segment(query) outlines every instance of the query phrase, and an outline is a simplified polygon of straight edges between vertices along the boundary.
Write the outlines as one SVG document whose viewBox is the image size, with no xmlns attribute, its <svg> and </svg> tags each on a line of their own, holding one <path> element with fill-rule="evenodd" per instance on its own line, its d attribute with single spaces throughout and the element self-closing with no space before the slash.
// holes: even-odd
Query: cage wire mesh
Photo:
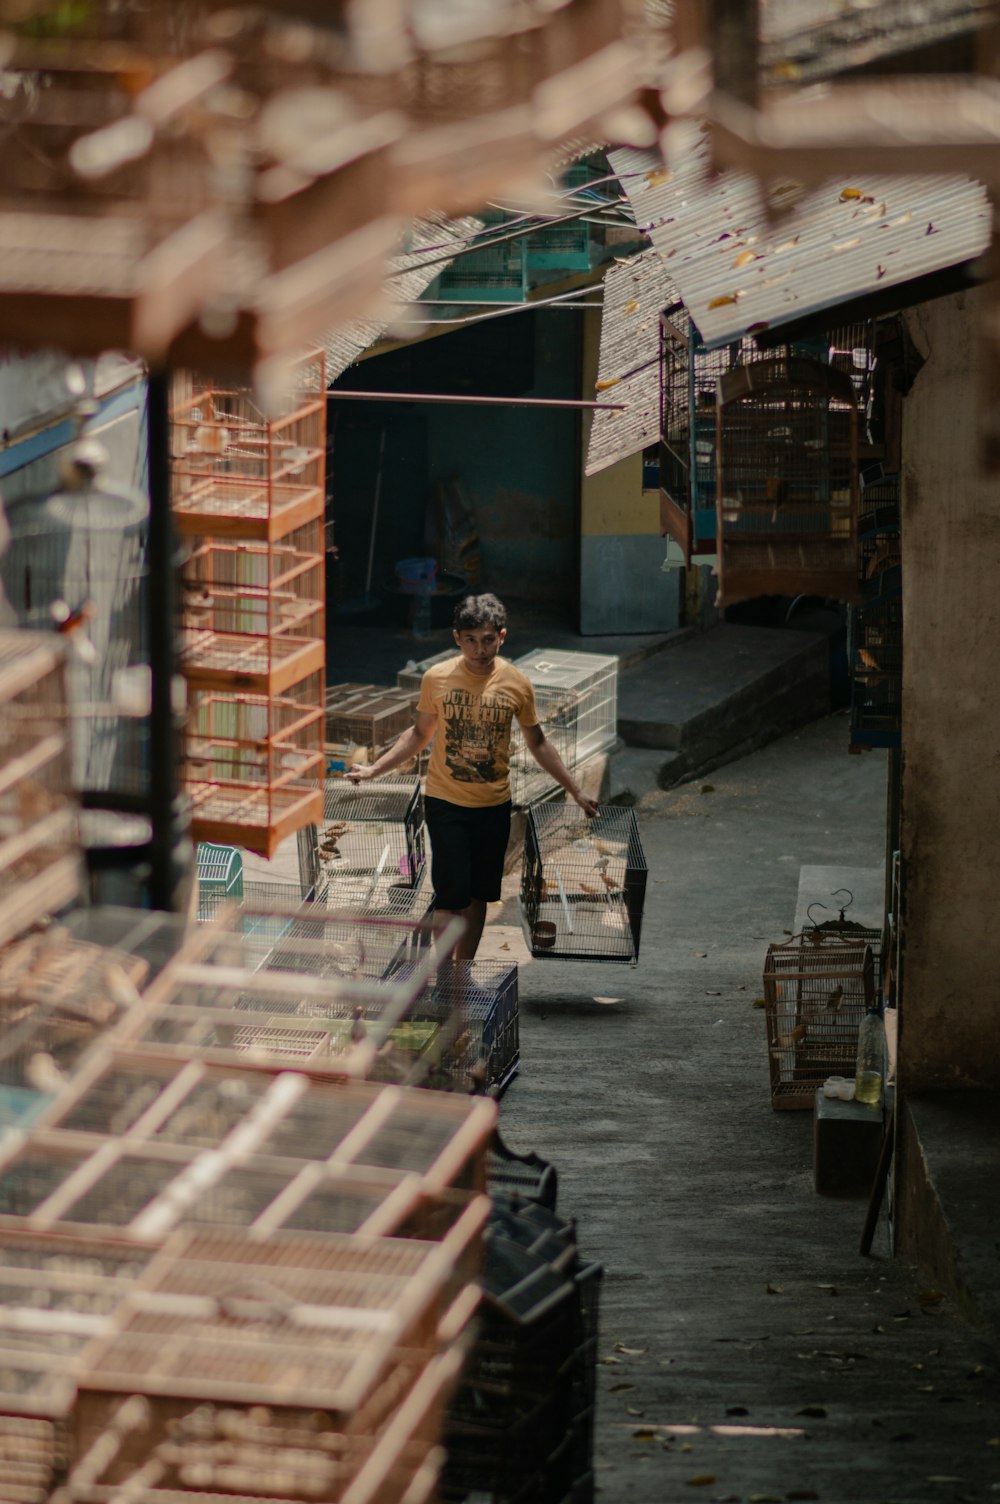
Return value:
<svg viewBox="0 0 1000 1504">
<path fill-rule="evenodd" d="M 399 889 L 410 891 L 420 886 L 426 865 L 425 842 L 420 784 L 416 780 L 378 779 L 356 787 L 345 780 L 328 783 L 324 792 L 324 820 L 317 837 L 322 883 L 329 904 L 368 913 L 392 913 L 408 903 L 399 904 Z"/>
<path fill-rule="evenodd" d="M 533 685 L 539 717 L 545 731 L 559 746 L 567 766 L 575 768 L 592 756 L 613 746 L 617 738 L 618 658 L 613 656 L 540 648 L 513 661 Z"/>
<path fill-rule="evenodd" d="M 141 493 L 95 480 L 77 489 L 60 490 L 46 497 L 24 497 L 7 504 L 11 542 L 0 562 L 0 579 L 22 626 L 39 631 L 56 629 L 67 638 L 66 691 L 72 726 L 72 769 L 70 786 L 79 792 L 141 795 L 147 790 L 150 683 L 144 622 L 148 501 Z"/>
<path fill-rule="evenodd" d="M 859 601 L 848 609 L 848 654 L 851 672 L 851 720 L 850 743 L 852 747 L 896 747 L 900 746 L 902 706 L 902 641 L 903 625 L 902 562 L 898 476 L 889 476 L 862 488 L 859 518 Z"/>
<path fill-rule="evenodd" d="M 82 879 L 76 806 L 71 796 L 70 753 L 62 648 L 54 639 L 40 634 L 14 631 L 0 634 L 0 903 L 0 944 L 80 895 Z"/>
<path fill-rule="evenodd" d="M 527 941 L 533 957 L 637 962 L 647 876 L 647 869 L 633 810 L 604 805 L 593 820 L 585 818 L 575 805 L 536 805 L 528 812 L 521 885 L 521 913 Z"/>
<path fill-rule="evenodd" d="M 857 396 L 850 378 L 828 364 L 786 352 L 782 357 L 749 361 L 721 378 L 718 385 L 717 440 L 718 535 L 720 596 L 728 604 L 763 594 L 817 594 L 851 601 L 857 595 Z"/>
<path fill-rule="evenodd" d="M 859 1025 L 874 996 L 874 972 L 871 946 L 838 930 L 817 927 L 782 943 L 768 946 L 763 979 L 772 1107 L 811 1110 L 815 1092 L 831 1074 L 854 1076 Z"/>
<path fill-rule="evenodd" d="M 388 1068 L 387 1078 L 441 1090 L 488 1092 L 497 1097 L 518 1072 L 519 1056 L 518 965 L 481 960 L 471 962 L 450 960 L 441 965 L 403 1024 L 391 1030 L 389 1058 L 376 1064 L 375 1071 Z"/>
</svg>

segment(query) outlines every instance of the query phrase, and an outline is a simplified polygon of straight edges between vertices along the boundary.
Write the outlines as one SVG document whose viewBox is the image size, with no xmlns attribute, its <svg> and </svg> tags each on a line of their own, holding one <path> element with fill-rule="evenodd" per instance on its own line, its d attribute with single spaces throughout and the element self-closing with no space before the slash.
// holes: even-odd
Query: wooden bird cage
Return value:
<svg viewBox="0 0 1000 1504">
<path fill-rule="evenodd" d="M 154 1457 L 166 1464 L 162 1481 L 174 1487 L 193 1483 L 192 1466 L 198 1463 L 213 1484 L 234 1485 L 240 1473 L 253 1492 L 275 1475 L 268 1491 L 293 1497 L 341 1500 L 382 1447 L 391 1467 L 403 1443 L 423 1443 L 424 1455 L 439 1440 L 445 1395 L 457 1375 L 462 1356 L 456 1345 L 479 1297 L 474 1289 L 452 1299 L 453 1257 L 449 1244 L 285 1233 L 253 1240 L 238 1232 L 195 1232 L 173 1237 L 126 1298 L 111 1334 L 96 1339 L 83 1357 L 74 1417 L 75 1451 L 83 1455 L 112 1422 L 125 1395 L 143 1395 L 145 1424 L 125 1439 L 105 1478 L 114 1484 Z M 309 1362 L 302 1366 L 302 1342 L 309 1344 Z"/>
<path fill-rule="evenodd" d="M 812 1110 L 815 1091 L 830 1075 L 855 1076 L 858 1027 L 874 997 L 874 970 L 871 946 L 842 931 L 817 927 L 782 943 L 769 945 L 766 955 L 763 980 L 772 1108 Z"/>
<path fill-rule="evenodd" d="M 290 394 L 281 412 L 269 418 L 253 400 L 250 390 L 182 372 L 175 380 L 171 413 L 172 484 L 175 525 L 184 536 L 269 541 L 285 538 L 301 526 L 323 516 L 325 501 L 325 385 L 323 353 L 317 351 L 301 357 L 293 368 Z"/>
<path fill-rule="evenodd" d="M 747 338 L 707 351 L 686 309 L 679 303 L 669 306 L 660 316 L 661 408 L 659 471 L 661 534 L 671 537 L 683 551 L 689 568 L 693 558 L 715 555 L 717 507 L 716 434 L 716 407 L 718 378 L 757 354 L 754 341 Z"/>
<path fill-rule="evenodd" d="M 60 643 L 50 635 L 15 631 L 0 633 L 0 859 L 0 944 L 20 933 L 81 895 L 82 871 L 76 808 L 71 796 L 72 780 L 70 733 L 64 681 L 64 655 Z"/>
<path fill-rule="evenodd" d="M 287 835 L 322 819 L 323 751 L 322 675 L 317 673 L 275 695 L 192 689 L 183 743 L 183 772 L 192 807 L 192 834 L 197 841 L 239 846 L 269 858 Z"/>
<path fill-rule="evenodd" d="M 743 364 L 719 379 L 717 415 L 717 527 L 720 598 L 726 605 L 765 594 L 794 595 L 805 593 L 852 601 L 857 597 L 857 520 L 858 480 L 857 396 L 850 378 L 830 365 L 789 354 Z"/>
<path fill-rule="evenodd" d="M 0 1231 L 19 1226 L 33 1233 L 118 1239 L 137 1245 L 158 1244 L 177 1226 L 204 1224 L 271 1230 L 284 1225 L 318 1231 L 361 1223 L 368 1232 L 397 1231 L 418 1215 L 423 1199 L 452 1191 L 478 1195 L 485 1185 L 485 1150 L 496 1119 L 496 1104 L 486 1099 L 363 1083 L 324 1083 L 302 1073 L 235 1067 L 227 1073 L 194 1061 L 181 1073 L 152 1056 L 119 1052 L 95 1065 L 86 1085 L 56 1115 L 60 1123 L 90 1122 L 90 1128 L 40 1126 L 20 1141 L 4 1144 L 0 1160 Z M 360 1219 L 357 1204 L 342 1210 L 337 1199 L 344 1169 L 393 1195 L 408 1176 L 407 1187 L 388 1210 L 367 1194 Z M 94 1125 L 114 1119 L 118 1131 L 100 1130 Z"/>
<path fill-rule="evenodd" d="M 326 771 L 333 777 L 342 775 L 358 763 L 370 765 L 404 733 L 412 727 L 419 691 L 396 686 L 344 682 L 327 686 L 325 698 L 326 722 Z"/>
<path fill-rule="evenodd" d="M 648 871 L 633 810 L 605 805 L 594 819 L 586 819 L 575 805 L 537 804 L 528 813 L 521 884 L 521 914 L 528 946 L 534 957 L 637 963 Z"/>
</svg>

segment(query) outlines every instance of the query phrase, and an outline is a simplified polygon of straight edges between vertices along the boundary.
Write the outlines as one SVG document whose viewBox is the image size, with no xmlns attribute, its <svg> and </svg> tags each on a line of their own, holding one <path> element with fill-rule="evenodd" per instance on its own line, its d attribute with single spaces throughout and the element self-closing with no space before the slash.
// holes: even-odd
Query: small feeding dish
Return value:
<svg viewBox="0 0 1000 1504">
<path fill-rule="evenodd" d="M 555 946 L 557 934 L 557 926 L 553 921 L 539 920 L 534 925 L 532 931 L 532 938 L 533 948 L 550 949 Z"/>
</svg>

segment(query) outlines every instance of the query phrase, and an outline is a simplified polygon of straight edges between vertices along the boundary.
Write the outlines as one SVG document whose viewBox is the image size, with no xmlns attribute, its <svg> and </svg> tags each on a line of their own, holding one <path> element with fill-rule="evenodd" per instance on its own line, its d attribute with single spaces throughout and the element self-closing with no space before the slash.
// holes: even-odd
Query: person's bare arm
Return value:
<svg viewBox="0 0 1000 1504">
<path fill-rule="evenodd" d="M 541 725 L 537 725 L 521 728 L 527 745 L 538 764 L 564 788 L 590 818 L 598 814 L 598 804 L 587 796 L 563 762 L 555 747 L 545 736 Z"/>
<path fill-rule="evenodd" d="M 414 725 L 405 732 L 371 766 L 357 765 L 351 768 L 347 776 L 355 784 L 389 772 L 418 755 L 434 736 L 438 717 L 429 713 L 416 711 Z"/>
</svg>

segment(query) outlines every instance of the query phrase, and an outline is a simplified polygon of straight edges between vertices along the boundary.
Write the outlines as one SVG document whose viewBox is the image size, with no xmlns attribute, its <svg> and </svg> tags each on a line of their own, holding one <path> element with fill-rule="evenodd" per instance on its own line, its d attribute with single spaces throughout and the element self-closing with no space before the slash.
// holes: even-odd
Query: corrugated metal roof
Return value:
<svg viewBox="0 0 1000 1504">
<path fill-rule="evenodd" d="M 950 176 L 885 176 L 830 183 L 800 195 L 788 215 L 769 223 L 758 181 L 749 174 L 730 170 L 710 178 L 708 143 L 702 129 L 692 124 L 690 145 L 679 156 L 679 165 L 671 172 L 651 153 L 625 149 L 610 152 L 609 160 L 631 202 L 638 226 L 651 236 L 707 346 L 714 346 L 754 330 L 778 326 L 874 291 L 885 289 L 975 258 L 989 246 L 992 216 L 985 188 L 969 179 Z"/>
<path fill-rule="evenodd" d="M 613 383 L 613 395 L 607 400 L 626 404 L 621 411 L 594 411 L 585 472 L 590 476 L 659 440 L 659 311 L 677 298 L 677 291 L 659 255 L 652 249 L 609 268 L 604 280 L 604 295 L 598 373 L 598 394 L 606 392 Z"/>
<path fill-rule="evenodd" d="M 764 81 L 804 82 L 825 78 L 917 50 L 924 50 L 958 37 L 970 36 L 986 21 L 994 0 L 881 0 L 875 5 L 845 5 L 843 0 L 765 0 L 761 7 L 761 36 L 760 63 Z"/>
<path fill-rule="evenodd" d="M 389 270 L 401 274 L 391 276 L 387 284 L 392 301 L 401 310 L 423 293 L 435 278 L 452 263 L 439 258 L 452 243 L 458 249 L 483 227 L 483 222 L 475 217 L 448 219 L 442 216 L 433 216 L 413 222 L 408 251 L 392 259 Z M 393 320 L 390 315 L 378 320 L 359 320 L 331 329 L 320 341 L 326 355 L 326 380 L 331 383 L 385 333 Z"/>
</svg>

